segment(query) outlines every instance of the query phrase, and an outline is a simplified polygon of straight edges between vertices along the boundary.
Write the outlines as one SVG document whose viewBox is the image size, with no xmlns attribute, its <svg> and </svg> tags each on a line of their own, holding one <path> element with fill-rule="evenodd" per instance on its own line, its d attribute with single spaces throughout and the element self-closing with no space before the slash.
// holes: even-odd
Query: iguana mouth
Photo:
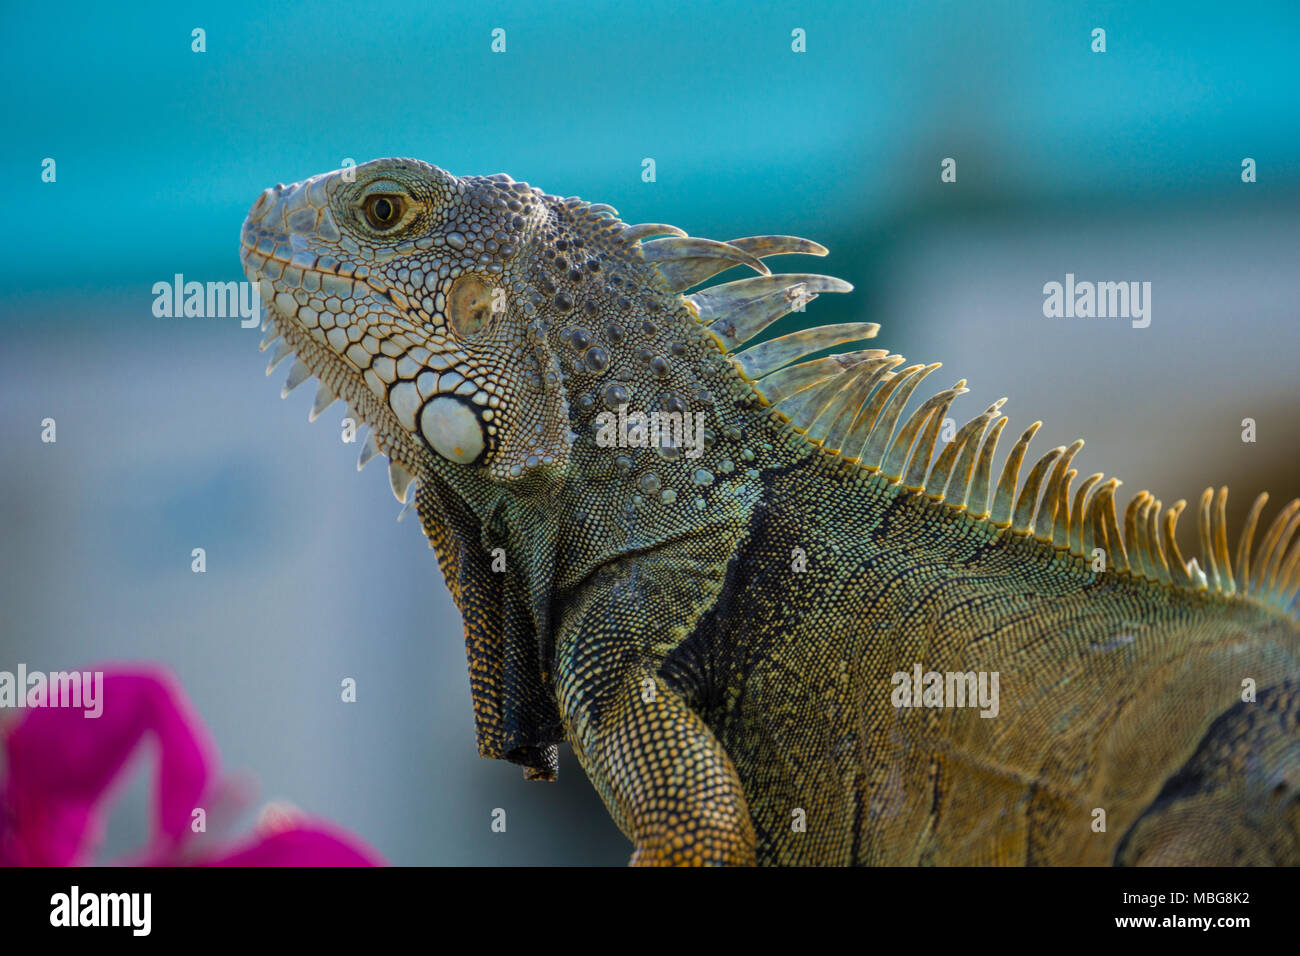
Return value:
<svg viewBox="0 0 1300 956">
<path fill-rule="evenodd" d="M 314 421 L 340 398 L 347 405 L 346 418 L 352 419 L 352 439 L 362 441 L 356 468 L 360 470 L 380 453 L 389 458 L 389 480 L 394 496 L 403 507 L 397 517 L 400 521 L 414 508 L 419 482 L 414 476 L 422 472 L 421 451 L 384 402 L 379 401 L 352 368 L 334 352 L 314 340 L 297 316 L 297 304 L 292 314 L 277 305 L 277 294 L 270 274 L 295 262 L 276 254 L 277 247 L 295 238 L 287 234 L 282 242 L 268 241 L 267 231 L 257 227 L 257 212 L 265 212 L 268 190 L 256 201 L 242 229 L 241 258 L 248 280 L 258 285 L 262 299 L 262 330 L 266 333 L 259 345 L 259 352 L 274 347 L 265 373 L 269 376 L 291 354 L 294 360 L 281 391 L 282 399 L 313 376 L 318 379 L 317 391 L 308 419 Z M 336 275 L 307 267 L 302 273 L 318 276 L 322 286 L 328 276 Z M 364 428 L 369 429 L 364 439 L 359 436 Z M 268 271 L 266 263 L 275 263 Z"/>
</svg>

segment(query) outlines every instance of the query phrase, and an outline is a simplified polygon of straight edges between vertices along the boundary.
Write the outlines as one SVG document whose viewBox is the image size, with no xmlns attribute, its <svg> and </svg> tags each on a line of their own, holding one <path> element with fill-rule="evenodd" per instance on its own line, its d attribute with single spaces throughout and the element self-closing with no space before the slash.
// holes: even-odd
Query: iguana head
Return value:
<svg viewBox="0 0 1300 956">
<path fill-rule="evenodd" d="M 462 179 L 417 160 L 382 160 L 266 190 L 254 205 L 243 229 L 243 262 L 250 279 L 258 281 L 276 331 L 299 358 L 295 376 L 315 375 L 322 381 L 322 402 L 341 396 L 375 430 L 380 448 L 410 469 L 424 463 L 449 470 L 483 470 L 496 480 L 516 479 L 529 469 L 563 463 L 568 449 L 568 424 L 563 392 L 546 379 L 550 357 L 534 323 L 546 303 L 539 288 L 539 233 L 546 228 L 541 195 L 505 177 Z M 576 249 L 571 270 L 587 270 L 589 256 Z M 551 299 L 563 299 L 558 285 Z"/>
<path fill-rule="evenodd" d="M 297 353 L 285 392 L 313 375 L 321 381 L 315 413 L 339 397 L 372 429 L 372 441 L 394 462 L 394 489 L 402 499 L 412 478 L 434 472 L 468 498 L 491 496 L 491 487 L 534 487 L 533 474 L 566 475 L 576 440 L 593 452 L 597 416 L 620 409 L 687 415 L 702 423 L 710 448 L 744 426 L 716 409 L 717 388 L 741 387 L 743 404 L 763 401 L 726 359 L 725 350 L 822 291 L 846 291 L 848 284 L 821 276 L 771 277 L 759 258 L 785 252 L 826 253 L 814 243 L 783 237 L 761 237 L 724 243 L 689 238 L 671 225 L 625 226 L 610 207 L 552 197 L 504 175 L 461 178 L 419 161 L 389 158 L 264 191 L 243 226 L 242 257 L 249 279 L 258 282 L 274 338 L 284 338 L 273 361 Z M 627 495 L 604 493 L 622 511 L 643 505 L 690 504 L 706 494 L 701 469 L 723 479 L 746 462 L 741 446 L 700 461 L 684 456 L 672 428 L 656 432 L 655 455 L 615 440 L 584 464 L 584 473 L 600 472 L 626 486 Z M 738 263 L 752 267 L 767 279 L 722 297 L 689 302 L 680 291 Z M 856 322 L 782 354 L 784 364 L 809 350 L 872 334 L 875 327 Z M 738 331 L 737 318 L 753 327 Z"/>
</svg>

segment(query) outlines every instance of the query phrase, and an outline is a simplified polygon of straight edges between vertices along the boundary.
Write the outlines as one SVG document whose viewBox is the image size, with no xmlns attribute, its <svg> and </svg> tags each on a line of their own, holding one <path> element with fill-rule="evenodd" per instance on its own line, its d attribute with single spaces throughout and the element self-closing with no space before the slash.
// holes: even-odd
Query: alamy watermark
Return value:
<svg viewBox="0 0 1300 956">
<path fill-rule="evenodd" d="M 152 894 L 148 892 L 98 893 L 81 891 L 80 886 L 73 884 L 68 893 L 57 893 L 51 896 L 51 911 L 49 919 L 51 927 L 118 927 L 131 929 L 133 935 L 138 937 L 150 935 Z"/>
<path fill-rule="evenodd" d="M 595 442 L 600 447 L 652 447 L 671 457 L 679 452 L 689 459 L 699 458 L 704 452 L 705 412 L 627 411 L 627 404 L 621 404 L 616 411 L 605 411 L 598 414 L 595 420 L 596 429 Z"/>
<path fill-rule="evenodd" d="M 947 708 L 980 707 L 980 717 L 993 718 L 999 714 L 999 672 L 941 672 L 935 671 L 923 672 L 921 664 L 916 663 L 912 672 L 895 672 L 890 680 L 894 687 L 890 700 L 896 708 Z"/>
<path fill-rule="evenodd" d="M 16 672 L 0 671 L 0 709 L 52 707 L 82 709 L 86 718 L 99 718 L 103 711 L 103 671 L 44 672 L 27 670 L 26 665 L 20 663 Z"/>
<path fill-rule="evenodd" d="M 153 313 L 158 318 L 186 317 L 213 318 L 240 317 L 242 328 L 254 328 L 261 324 L 261 294 L 258 284 L 248 281 L 210 282 L 185 281 L 183 274 L 177 273 L 170 282 L 162 281 L 154 283 L 151 291 L 154 296 Z"/>
<path fill-rule="evenodd" d="M 1049 281 L 1043 287 L 1044 300 L 1043 315 L 1049 318 L 1113 318 L 1130 319 L 1133 328 L 1147 328 L 1151 321 L 1151 281 L 1128 281 L 1110 282 L 1076 281 L 1073 273 L 1066 273 L 1065 282 Z"/>
</svg>

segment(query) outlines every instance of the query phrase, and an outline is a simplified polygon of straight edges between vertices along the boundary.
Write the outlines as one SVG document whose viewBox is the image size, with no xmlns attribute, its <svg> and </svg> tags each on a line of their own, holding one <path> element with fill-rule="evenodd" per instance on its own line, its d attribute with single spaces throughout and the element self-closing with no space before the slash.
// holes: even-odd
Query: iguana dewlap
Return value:
<svg viewBox="0 0 1300 956">
<path fill-rule="evenodd" d="M 824 292 L 849 292 L 847 282 L 815 274 L 770 275 L 766 256 L 826 253 L 811 241 L 776 235 L 712 242 L 663 224 L 625 225 L 608 206 L 550 196 L 506 176 L 458 177 L 416 160 L 384 159 L 265 191 L 243 224 L 243 267 L 260 285 L 275 363 L 295 353 L 285 392 L 312 376 L 321 380 L 312 418 L 339 397 L 370 431 L 360 458 L 387 455 L 395 496 L 414 505 L 464 619 L 480 753 L 521 763 L 532 778 L 554 777 L 558 742 L 568 740 L 641 863 L 1028 864 L 1300 863 L 1300 541 L 1300 502 L 1291 502 L 1257 538 L 1263 495 L 1230 553 L 1223 489 L 1199 502 L 1200 555 L 1185 559 L 1173 535 L 1183 501 L 1168 509 L 1142 491 L 1118 514 L 1115 482 L 1094 474 L 1071 491 L 1079 443 L 1050 450 L 1019 475 L 1036 422 L 1021 435 L 998 471 L 992 457 L 1006 421 L 998 402 L 941 443 L 940 427 L 964 380 L 905 411 L 912 393 L 933 370 L 872 348 L 814 357 L 875 335 L 877 325 L 853 323 L 810 328 L 751 344 L 773 322 Z M 757 274 L 684 294 L 734 265 Z"/>
</svg>

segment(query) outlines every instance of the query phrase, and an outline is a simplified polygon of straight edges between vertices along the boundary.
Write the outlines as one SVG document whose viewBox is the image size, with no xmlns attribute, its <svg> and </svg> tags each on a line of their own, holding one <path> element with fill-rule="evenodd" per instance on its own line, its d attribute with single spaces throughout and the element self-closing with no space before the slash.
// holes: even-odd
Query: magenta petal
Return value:
<svg viewBox="0 0 1300 956">
<path fill-rule="evenodd" d="M 312 867 L 317 866 L 386 866 L 386 861 L 374 850 L 354 835 L 318 820 L 302 820 L 297 825 L 259 838 L 252 843 L 235 849 L 223 856 L 204 861 L 204 865 L 224 866 Z"/>
<path fill-rule="evenodd" d="M 27 710 L 7 738 L 8 774 L 2 797 L 8 820 L 0 837 L 0 863 L 58 866 L 86 862 L 102 824 L 99 804 L 146 734 L 153 733 L 159 744 L 158 777 L 155 789 L 155 840 L 173 844 L 188 832 L 193 809 L 199 805 L 210 776 L 215 772 L 215 750 L 176 681 L 167 671 L 155 668 L 135 670 L 104 669 L 101 716 L 89 717 L 80 709 L 46 707 Z"/>
</svg>

